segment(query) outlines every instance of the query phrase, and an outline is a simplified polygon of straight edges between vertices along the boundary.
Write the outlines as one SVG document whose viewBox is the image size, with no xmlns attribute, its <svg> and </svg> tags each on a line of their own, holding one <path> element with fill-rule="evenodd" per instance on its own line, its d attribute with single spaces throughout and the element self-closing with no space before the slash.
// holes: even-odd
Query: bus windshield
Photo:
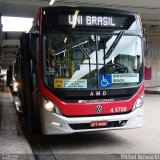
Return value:
<svg viewBox="0 0 160 160">
<path fill-rule="evenodd" d="M 59 31 L 57 32 L 48 34 L 43 36 L 43 73 L 45 85 L 52 89 L 63 89 L 67 90 L 72 89 L 86 89 L 90 90 L 95 89 L 106 89 L 128 87 L 135 86 L 141 83 L 143 75 L 142 54 L 142 50 L 141 39 L 139 36 L 131 35 L 126 35 L 121 32 L 118 34 L 111 34 L 87 33 L 79 32 L 69 33 Z"/>
</svg>

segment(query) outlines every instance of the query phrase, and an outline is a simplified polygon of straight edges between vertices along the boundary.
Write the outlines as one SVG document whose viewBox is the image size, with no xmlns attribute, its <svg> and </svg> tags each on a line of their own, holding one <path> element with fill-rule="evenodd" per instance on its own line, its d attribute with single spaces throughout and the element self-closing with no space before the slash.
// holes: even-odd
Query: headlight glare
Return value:
<svg viewBox="0 0 160 160">
<path fill-rule="evenodd" d="M 43 104 L 44 108 L 50 112 L 52 112 L 54 109 L 54 105 L 51 101 L 47 101 L 45 100 Z"/>
<path fill-rule="evenodd" d="M 14 82 L 14 84 L 17 88 L 18 84 L 19 86 L 18 82 Z"/>
<path fill-rule="evenodd" d="M 60 111 L 59 107 L 52 102 L 48 100 L 43 99 L 43 106 L 47 111 L 55 113 L 61 115 L 61 111 Z"/>
</svg>

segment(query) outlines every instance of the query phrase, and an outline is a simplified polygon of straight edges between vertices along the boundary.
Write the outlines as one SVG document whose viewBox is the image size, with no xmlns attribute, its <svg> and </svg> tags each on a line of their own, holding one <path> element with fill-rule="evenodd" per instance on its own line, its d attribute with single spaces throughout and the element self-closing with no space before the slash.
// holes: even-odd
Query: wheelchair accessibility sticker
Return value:
<svg viewBox="0 0 160 160">
<path fill-rule="evenodd" d="M 112 86 L 112 75 L 110 74 L 104 74 L 106 75 L 102 74 L 99 74 L 99 81 L 98 88 L 111 88 Z"/>
<path fill-rule="evenodd" d="M 110 88 L 113 87 L 111 86 L 115 84 L 130 83 L 138 83 L 139 81 L 139 73 L 126 73 L 124 74 L 104 74 L 106 75 L 102 74 L 99 74 L 99 77 L 98 88 Z"/>
</svg>

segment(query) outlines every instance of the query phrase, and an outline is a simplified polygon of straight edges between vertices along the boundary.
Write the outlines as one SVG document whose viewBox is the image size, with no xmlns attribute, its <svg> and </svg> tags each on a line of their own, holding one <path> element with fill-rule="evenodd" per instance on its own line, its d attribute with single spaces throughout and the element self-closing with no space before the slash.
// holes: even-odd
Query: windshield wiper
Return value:
<svg viewBox="0 0 160 160">
<path fill-rule="evenodd" d="M 118 35 L 115 40 L 112 44 L 109 49 L 105 55 L 104 59 L 110 58 L 109 57 L 112 53 L 115 48 L 123 35 L 125 32 L 123 31 L 121 31 Z"/>
<path fill-rule="evenodd" d="M 82 43 L 80 42 L 79 41 L 72 32 L 67 31 L 67 32 L 70 36 L 75 42 L 79 47 L 81 50 L 85 55 L 87 59 L 90 59 L 90 57 L 86 50 L 84 48 Z"/>
</svg>

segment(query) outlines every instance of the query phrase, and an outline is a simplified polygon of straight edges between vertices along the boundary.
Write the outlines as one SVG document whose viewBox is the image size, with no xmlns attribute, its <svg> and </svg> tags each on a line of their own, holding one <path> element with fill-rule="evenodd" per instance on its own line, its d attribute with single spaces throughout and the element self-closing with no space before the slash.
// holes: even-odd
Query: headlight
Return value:
<svg viewBox="0 0 160 160">
<path fill-rule="evenodd" d="M 14 82 L 14 84 L 17 88 L 18 84 L 19 86 L 18 82 Z"/>
<path fill-rule="evenodd" d="M 16 92 L 18 91 L 18 85 L 19 85 L 15 80 L 12 85 L 13 87 L 13 91 Z"/>
<path fill-rule="evenodd" d="M 142 94 L 136 101 L 133 106 L 132 111 L 136 109 L 136 108 L 140 108 L 144 103 L 144 94 Z"/>
<path fill-rule="evenodd" d="M 43 99 L 43 106 L 47 111 L 52 112 L 57 114 L 62 115 L 60 110 L 59 107 L 52 102 L 48 100 Z"/>
</svg>

